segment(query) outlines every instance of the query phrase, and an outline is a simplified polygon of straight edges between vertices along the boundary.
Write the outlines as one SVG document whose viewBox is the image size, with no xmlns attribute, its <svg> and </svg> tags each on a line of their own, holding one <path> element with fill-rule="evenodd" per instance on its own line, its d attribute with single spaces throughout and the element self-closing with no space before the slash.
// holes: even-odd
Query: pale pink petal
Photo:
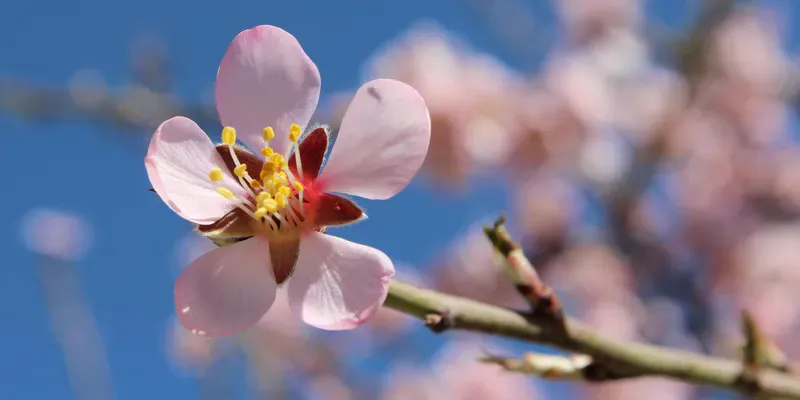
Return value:
<svg viewBox="0 0 800 400">
<path fill-rule="evenodd" d="M 161 124 L 155 132 L 151 140 L 145 162 L 146 169 L 152 186 L 161 199 L 175 212 L 185 219 L 198 224 L 210 224 L 222 217 L 234 207 L 231 201 L 218 194 L 215 189 L 221 185 L 226 187 L 238 197 L 243 197 L 246 193 L 239 183 L 228 173 L 228 169 L 210 139 L 196 123 L 186 117 L 174 117 Z M 209 172 L 216 167 L 224 171 L 222 182 L 212 183 L 209 178 Z"/>
<path fill-rule="evenodd" d="M 377 79 L 364 84 L 357 92 L 342 120 L 340 131 L 319 181 L 326 191 L 346 193 L 370 199 L 387 199 L 401 191 L 412 179 L 423 163 L 429 146 L 431 126 L 429 113 L 424 101 L 415 89 L 401 82 L 389 79 Z"/>
<path fill-rule="evenodd" d="M 364 322 L 378 310 L 387 296 L 390 278 L 394 275 L 394 268 L 390 259 L 383 253 L 376 249 L 339 238 L 315 232 L 311 232 L 301 240 L 300 253 L 296 269 L 288 284 L 288 295 L 291 309 L 301 317 L 307 324 L 326 330 L 343 330 L 355 328 Z"/>
<path fill-rule="evenodd" d="M 214 337 L 235 334 L 252 326 L 267 312 L 275 300 L 277 287 L 271 272 L 268 241 L 257 236 L 250 239 L 216 249 L 200 257 L 187 267 L 176 281 L 174 294 L 177 314 L 183 326 L 201 335 Z"/>
<path fill-rule="evenodd" d="M 274 128 L 276 135 L 269 145 L 276 151 L 287 155 L 289 128 L 293 122 L 304 128 L 308 123 L 318 103 L 321 81 L 318 69 L 292 35 L 278 27 L 262 25 L 241 32 L 233 40 L 220 64 L 215 88 L 217 108 L 222 124 L 236 128 L 239 139 L 256 152 L 262 147 L 262 128 L 269 126 Z"/>
</svg>

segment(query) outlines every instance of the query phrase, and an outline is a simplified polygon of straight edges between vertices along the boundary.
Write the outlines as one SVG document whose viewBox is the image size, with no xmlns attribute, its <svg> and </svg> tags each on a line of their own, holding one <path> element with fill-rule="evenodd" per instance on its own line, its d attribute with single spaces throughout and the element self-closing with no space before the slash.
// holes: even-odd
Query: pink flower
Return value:
<svg viewBox="0 0 800 400">
<path fill-rule="evenodd" d="M 379 250 L 323 234 L 326 226 L 347 224 L 364 218 L 364 213 L 354 202 L 329 192 L 336 192 L 372 199 L 388 199 L 403 189 L 418 171 L 426 155 L 430 137 L 430 118 L 424 101 L 412 87 L 394 80 L 382 79 L 367 82 L 358 90 L 341 124 L 339 137 L 321 174 L 329 140 L 326 128 L 310 129 L 302 143 L 297 142 L 318 103 L 321 84 L 319 72 L 295 38 L 278 27 L 260 26 L 242 32 L 234 38 L 219 67 L 215 89 L 217 106 L 223 128 L 222 144 L 215 146 L 197 124 L 184 117 L 175 117 L 162 123 L 155 132 L 144 163 L 155 192 L 176 214 L 197 225 L 197 230 L 217 243 L 233 243 L 197 258 L 177 279 L 175 290 L 176 311 L 183 326 L 200 335 L 221 336 L 237 333 L 255 324 L 272 306 L 279 286 L 285 286 L 292 311 L 309 325 L 330 330 L 351 329 L 361 324 L 379 308 L 385 298 L 394 269 L 391 260 Z M 235 144 L 237 136 L 251 149 L 260 150 L 261 157 Z"/>
</svg>

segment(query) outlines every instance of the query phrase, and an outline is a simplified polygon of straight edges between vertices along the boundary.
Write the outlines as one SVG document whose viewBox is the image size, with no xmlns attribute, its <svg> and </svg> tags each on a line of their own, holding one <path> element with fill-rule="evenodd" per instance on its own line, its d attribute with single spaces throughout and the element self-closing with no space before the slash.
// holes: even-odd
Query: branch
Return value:
<svg viewBox="0 0 800 400">
<path fill-rule="evenodd" d="M 563 312 L 560 301 L 553 290 L 542 281 L 531 262 L 526 257 L 520 245 L 513 240 L 505 227 L 505 217 L 501 216 L 491 227 L 484 227 L 484 232 L 496 251 L 503 255 L 503 268 L 517 290 L 530 304 L 533 316 L 543 317 L 542 322 L 546 320 L 563 332 L 566 328 L 563 323 Z"/>
<path fill-rule="evenodd" d="M 607 379 L 617 379 L 621 377 L 662 376 L 697 384 L 713 386 L 743 392 L 752 393 L 757 390 L 755 394 L 790 399 L 800 399 L 800 379 L 782 372 L 766 370 L 760 372 L 758 389 L 740 381 L 742 366 L 740 362 L 707 356 L 641 343 L 620 341 L 603 336 L 571 318 L 564 319 L 570 333 L 569 339 L 559 332 L 539 324 L 526 314 L 464 298 L 417 287 L 397 280 L 393 280 L 384 306 L 423 319 L 435 332 L 456 329 L 484 333 L 548 345 L 570 351 L 589 355 L 597 362 L 603 364 Z M 604 380 L 601 373 L 596 380 Z"/>
<path fill-rule="evenodd" d="M 173 95 L 154 92 L 141 85 L 133 85 L 112 90 L 104 87 L 94 87 L 90 85 L 74 85 L 69 89 L 64 89 L 20 82 L 0 76 L 0 114 L 40 122 L 56 122 L 77 121 L 100 122 L 123 129 L 129 129 L 137 131 L 153 129 L 162 122 L 176 115 L 182 115 L 192 119 L 202 126 L 219 126 L 214 108 L 202 103 L 185 104 Z M 84 96 L 91 100 L 82 100 Z"/>
</svg>

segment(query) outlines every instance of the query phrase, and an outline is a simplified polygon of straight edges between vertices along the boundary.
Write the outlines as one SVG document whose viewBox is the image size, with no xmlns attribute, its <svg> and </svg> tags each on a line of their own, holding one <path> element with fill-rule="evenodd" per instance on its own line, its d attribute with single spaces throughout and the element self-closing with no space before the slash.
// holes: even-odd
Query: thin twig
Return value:
<svg viewBox="0 0 800 400">
<path fill-rule="evenodd" d="M 563 312 L 560 301 L 553 290 L 542 281 L 535 269 L 525 255 L 520 245 L 512 239 L 505 227 L 505 217 L 501 216 L 492 227 L 485 227 L 484 231 L 496 251 L 502 255 L 504 261 L 503 266 L 508 276 L 520 294 L 530 303 L 534 315 L 544 317 L 544 320 L 550 320 L 552 326 L 563 331 L 565 327 L 563 320 Z"/>
</svg>

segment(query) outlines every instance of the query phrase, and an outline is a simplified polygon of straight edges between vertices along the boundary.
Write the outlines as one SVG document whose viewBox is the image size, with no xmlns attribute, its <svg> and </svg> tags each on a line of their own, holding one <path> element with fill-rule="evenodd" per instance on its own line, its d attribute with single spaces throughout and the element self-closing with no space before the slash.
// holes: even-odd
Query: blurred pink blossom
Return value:
<svg viewBox="0 0 800 400">
<path fill-rule="evenodd" d="M 177 318 L 173 317 L 167 329 L 167 340 L 166 344 L 169 359 L 177 369 L 183 372 L 204 373 L 208 367 L 212 365 L 217 356 L 217 339 L 205 337 L 194 334 L 180 324 Z"/>
<path fill-rule="evenodd" d="M 638 22 L 642 16 L 642 11 L 639 0 L 560 0 L 555 3 L 560 21 L 564 26 L 569 36 L 574 40 L 583 41 L 590 40 L 610 28 L 622 26 L 629 26 Z"/>
<path fill-rule="evenodd" d="M 785 76 L 787 63 L 782 46 L 776 18 L 762 10 L 745 9 L 729 16 L 717 29 L 712 39 L 710 55 L 719 72 L 724 78 L 733 80 L 735 84 L 747 85 L 749 89 L 761 94 L 777 94 Z"/>
<path fill-rule="evenodd" d="M 401 365 L 390 375 L 392 379 L 381 397 L 384 400 L 403 400 L 408 399 L 431 400 L 445 399 L 452 400 L 475 400 L 490 399 L 494 400 L 539 399 L 543 397 L 531 378 L 520 374 L 510 373 L 495 365 L 481 363 L 477 360 L 486 355 L 486 351 L 503 354 L 501 349 L 483 347 L 476 342 L 467 341 L 461 342 L 456 341 L 441 350 L 429 369 Z"/>
<path fill-rule="evenodd" d="M 585 385 L 585 398 L 593 400 L 638 400 L 642 399 L 655 400 L 685 400 L 693 399 L 693 388 L 689 385 L 679 381 L 670 380 L 659 378 L 639 378 L 639 379 L 616 382 L 611 382 L 600 385 Z"/>
<path fill-rule="evenodd" d="M 529 174 L 517 185 L 514 194 L 515 213 L 519 216 L 519 226 L 523 236 L 528 241 L 545 242 L 563 237 L 567 231 L 578 206 L 577 195 L 574 187 L 567 180 L 548 169 L 534 174 Z"/>
<path fill-rule="evenodd" d="M 765 333 L 770 337 L 779 341 L 793 340 L 799 323 L 800 311 L 794 305 L 800 302 L 800 293 L 797 289 L 800 285 L 800 245 L 800 225 L 794 224 L 765 225 L 749 236 L 736 248 L 733 268 L 727 273 L 732 275 L 737 301 L 741 307 L 749 310 Z"/>
<path fill-rule="evenodd" d="M 451 245 L 448 253 L 443 256 L 443 260 L 435 268 L 435 279 L 436 288 L 445 292 L 499 305 L 512 306 L 517 306 L 524 303 L 500 265 L 501 256 L 494 250 L 482 229 L 484 224 L 476 223 L 465 229 L 461 237 L 457 238 Z"/>
<path fill-rule="evenodd" d="M 427 22 L 418 25 L 377 52 L 367 63 L 366 74 L 367 78 L 382 77 L 392 78 L 408 83 L 419 91 L 425 100 L 431 114 L 432 126 L 431 145 L 426 163 L 427 170 L 446 183 L 458 182 L 474 170 L 494 166 L 506 159 L 514 148 L 521 133 L 515 107 L 519 100 L 524 86 L 520 76 L 489 55 L 476 52 L 449 33 L 432 23 Z"/>
<path fill-rule="evenodd" d="M 21 224 L 21 234 L 24 242 L 30 251 L 64 261 L 75 261 L 81 258 L 92 245 L 93 239 L 92 228 L 84 218 L 74 213 L 48 208 L 36 208 L 29 211 L 23 216 Z"/>
<path fill-rule="evenodd" d="M 322 400 L 346 400 L 357 399 L 351 388 L 337 376 L 326 374 L 315 377 L 311 380 L 310 389 L 315 398 Z"/>
</svg>

